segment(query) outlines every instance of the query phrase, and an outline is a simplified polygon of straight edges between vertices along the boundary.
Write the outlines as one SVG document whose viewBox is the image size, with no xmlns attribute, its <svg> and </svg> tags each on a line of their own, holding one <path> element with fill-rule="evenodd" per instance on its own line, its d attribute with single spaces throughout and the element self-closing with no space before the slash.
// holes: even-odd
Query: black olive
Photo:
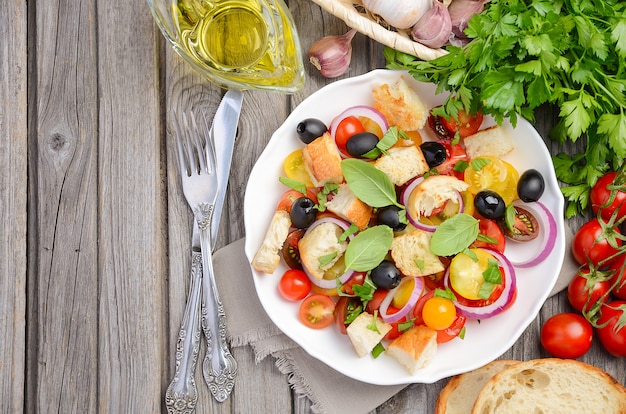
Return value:
<svg viewBox="0 0 626 414">
<path fill-rule="evenodd" d="M 447 152 L 445 146 L 439 142 L 433 141 L 425 141 L 420 146 L 421 150 L 427 163 L 430 168 L 433 168 L 441 164 L 446 161 L 447 156 Z"/>
<path fill-rule="evenodd" d="M 346 145 L 346 152 L 353 157 L 360 157 L 369 152 L 375 148 L 379 141 L 378 137 L 374 134 L 370 132 L 361 132 L 354 135 L 347 140 Z"/>
<path fill-rule="evenodd" d="M 296 128 L 297 134 L 301 141 L 308 144 L 328 131 L 327 127 L 321 120 L 313 118 L 307 118 L 299 123 Z"/>
<path fill-rule="evenodd" d="M 533 202 L 539 200 L 543 193 L 545 188 L 544 178 L 540 172 L 534 169 L 529 169 L 522 174 L 518 182 L 517 189 L 518 195 L 521 200 L 525 202 Z"/>
<path fill-rule="evenodd" d="M 505 223 L 501 223 L 505 220 L 500 220 L 501 226 L 504 230 L 505 234 L 510 238 L 517 241 L 527 241 L 535 239 L 539 233 L 539 224 L 536 218 L 528 210 L 515 206 L 514 206 L 515 216 L 510 226 Z"/>
<path fill-rule="evenodd" d="M 373 283 L 379 288 L 388 290 L 392 289 L 396 287 L 400 284 L 401 278 L 401 274 L 397 267 L 390 261 L 384 259 L 378 266 L 371 270 L 370 276 Z"/>
<path fill-rule="evenodd" d="M 391 205 L 378 209 L 377 214 L 377 219 L 378 223 L 389 226 L 392 230 L 396 231 L 400 231 L 404 230 L 407 226 L 407 224 L 400 221 L 399 213 L 402 209 L 394 205 Z"/>
<path fill-rule="evenodd" d="M 318 211 L 318 210 L 314 201 L 307 197 L 301 197 L 294 201 L 290 211 L 290 216 L 292 224 L 295 228 L 303 229 L 311 225 L 315 221 Z"/>
<path fill-rule="evenodd" d="M 504 215 L 506 208 L 506 204 L 500 195 L 493 191 L 489 190 L 484 190 L 477 193 L 474 198 L 474 206 L 479 214 L 488 219 L 498 219 Z"/>
</svg>

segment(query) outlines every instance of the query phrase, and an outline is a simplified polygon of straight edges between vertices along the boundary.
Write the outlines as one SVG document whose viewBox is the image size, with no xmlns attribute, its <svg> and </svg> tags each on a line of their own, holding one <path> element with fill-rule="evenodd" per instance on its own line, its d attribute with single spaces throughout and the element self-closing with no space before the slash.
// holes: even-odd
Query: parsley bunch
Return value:
<svg viewBox="0 0 626 414">
<path fill-rule="evenodd" d="M 550 133 L 551 138 L 560 142 L 586 139 L 585 153 L 572 155 L 560 154 L 553 157 L 557 178 L 567 185 L 561 190 L 569 201 L 566 216 L 571 217 L 587 210 L 589 190 L 603 173 L 621 167 L 626 157 L 626 3 L 622 0 L 492 0 L 481 13 L 471 19 L 465 32 L 471 41 L 463 47 L 449 46 L 446 55 L 431 61 L 422 61 L 413 56 L 388 48 L 384 51 L 388 69 L 407 69 L 416 80 L 437 83 L 439 92 L 446 90 L 452 92 L 437 115 L 456 118 L 459 108 L 474 114 L 477 110 L 493 116 L 499 124 L 507 117 L 515 126 L 518 114 L 533 122 L 535 109 L 544 104 L 558 105 L 559 121 Z"/>
</svg>

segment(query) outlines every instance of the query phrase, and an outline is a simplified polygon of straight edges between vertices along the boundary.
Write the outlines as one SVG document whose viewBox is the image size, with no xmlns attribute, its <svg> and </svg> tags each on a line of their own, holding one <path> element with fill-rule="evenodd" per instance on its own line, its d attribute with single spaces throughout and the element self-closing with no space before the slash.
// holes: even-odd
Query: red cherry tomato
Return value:
<svg viewBox="0 0 626 414">
<path fill-rule="evenodd" d="M 333 323 L 334 317 L 335 304 L 331 298 L 322 294 L 314 294 L 305 298 L 302 302 L 299 309 L 299 319 L 307 327 L 315 329 L 322 329 L 327 327 Z"/>
<path fill-rule="evenodd" d="M 300 198 L 304 195 L 302 193 L 296 190 L 287 190 L 282 196 L 277 206 L 277 210 L 282 210 L 290 212 L 292 206 L 295 201 Z M 312 191 L 311 189 L 307 189 L 307 197 L 314 201 L 317 201 L 317 196 L 316 192 Z"/>
<path fill-rule="evenodd" d="M 609 244 L 608 238 L 616 236 L 612 232 L 619 233 L 619 229 L 605 229 L 605 224 L 594 218 L 582 225 L 575 234 L 572 241 L 572 252 L 576 261 L 581 265 L 590 263 L 596 265 L 619 252 Z M 623 242 L 619 239 L 614 240 L 619 247 Z"/>
<path fill-rule="evenodd" d="M 305 233 L 305 229 L 297 229 L 292 231 L 288 234 L 287 238 L 283 244 L 282 251 L 282 255 L 288 267 L 292 269 L 296 269 L 301 270 L 302 266 L 298 247 L 298 243 Z"/>
<path fill-rule="evenodd" d="M 590 310 L 593 305 L 600 300 L 604 302 L 609 298 L 607 293 L 611 287 L 611 282 L 607 277 L 600 272 L 591 274 L 589 268 L 585 266 L 572 278 L 568 286 L 568 299 L 573 308 L 580 312 Z"/>
<path fill-rule="evenodd" d="M 487 237 L 492 240 L 486 241 L 478 240 L 473 243 L 474 247 L 492 249 L 502 253 L 504 252 L 506 244 L 504 234 L 501 228 L 496 221 L 483 218 L 479 218 L 479 233 Z"/>
<path fill-rule="evenodd" d="M 612 287 L 612 294 L 620 299 L 626 300 L 626 268 L 625 264 L 626 254 L 622 254 L 614 261 L 610 263 L 609 270 L 613 274 L 610 282 Z"/>
<path fill-rule="evenodd" d="M 615 172 L 609 172 L 602 176 L 591 189 L 589 197 L 593 212 L 597 215 L 599 210 L 602 218 L 607 222 L 615 211 L 618 210 L 617 219 L 626 216 L 626 190 L 625 183 L 619 181 L 624 181 L 625 177 Z M 618 187 L 614 189 L 609 188 L 611 186 Z M 614 195 L 611 201 L 612 191 Z"/>
<path fill-rule="evenodd" d="M 352 116 L 348 116 L 341 121 L 337 126 L 335 133 L 335 141 L 337 146 L 342 152 L 346 153 L 346 144 L 349 138 L 356 134 L 362 132 L 366 131 L 358 117 Z"/>
<path fill-rule="evenodd" d="M 311 291 L 311 282 L 307 275 L 302 270 L 290 269 L 285 272 L 281 278 L 278 285 L 279 293 L 286 299 L 290 301 L 296 301 L 304 299 Z"/>
<path fill-rule="evenodd" d="M 599 339 L 606 350 L 613 355 L 619 357 L 626 357 L 626 301 L 620 300 L 602 304 L 600 317 L 598 319 L 597 323 L 599 327 L 597 330 Z"/>
<path fill-rule="evenodd" d="M 400 330 L 400 325 L 407 322 L 407 316 L 403 316 L 399 321 L 390 323 L 392 329 L 385 335 L 383 339 L 392 340 L 397 338 L 404 332 Z M 388 309 L 388 314 L 396 313 L 399 309 L 390 306 Z"/>
<path fill-rule="evenodd" d="M 341 296 L 335 305 L 334 318 L 335 325 L 342 334 L 346 334 L 346 329 L 347 325 L 346 322 L 348 317 L 354 312 L 359 312 L 362 308 L 362 303 L 359 298 L 346 296 Z"/>
<path fill-rule="evenodd" d="M 441 118 L 441 123 L 450 134 L 455 135 L 458 129 L 459 135 L 463 138 L 475 134 L 480 128 L 484 118 L 482 112 L 477 112 L 473 117 L 463 110 L 458 111 L 458 122 L 453 118 L 446 120 L 445 118 Z"/>
<path fill-rule="evenodd" d="M 561 313 L 553 316 L 544 323 L 541 329 L 541 343 L 545 350 L 554 356 L 560 358 L 569 358 L 574 359 L 583 356 L 591 347 L 593 335 L 593 327 L 584 317 L 579 314 L 573 313 Z"/>
<path fill-rule="evenodd" d="M 365 279 L 365 273 L 361 272 L 357 272 L 349 279 L 342 285 L 341 290 L 345 293 L 349 295 L 354 295 L 353 285 L 362 285 Z"/>
<path fill-rule="evenodd" d="M 451 144 L 450 140 L 441 140 L 439 141 L 446 149 L 446 160 L 441 164 L 435 167 L 440 174 L 445 175 L 453 174 L 454 175 L 461 180 L 463 180 L 463 171 L 455 171 L 454 168 L 459 161 L 469 161 L 469 157 L 466 152 L 464 148 L 459 144 Z"/>
<path fill-rule="evenodd" d="M 368 301 L 366 307 L 366 311 L 371 314 L 373 314 L 375 310 L 378 310 L 382 301 L 389 291 L 384 289 L 383 289 L 378 288 L 374 293 L 372 299 Z"/>
</svg>

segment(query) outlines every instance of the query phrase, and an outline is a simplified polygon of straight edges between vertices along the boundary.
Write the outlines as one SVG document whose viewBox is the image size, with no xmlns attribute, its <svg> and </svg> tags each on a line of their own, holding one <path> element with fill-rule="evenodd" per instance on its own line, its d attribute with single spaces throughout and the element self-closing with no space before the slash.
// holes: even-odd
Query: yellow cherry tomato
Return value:
<svg viewBox="0 0 626 414">
<path fill-rule="evenodd" d="M 359 116 L 358 118 L 362 125 L 365 131 L 370 132 L 377 136 L 380 140 L 383 136 L 383 132 L 380 126 L 374 121 L 371 118 L 363 116 Z"/>
<path fill-rule="evenodd" d="M 495 157 L 489 156 L 481 156 L 473 159 L 465 170 L 464 175 L 464 180 L 469 186 L 467 190 L 476 195 L 479 191 L 486 190 L 491 190 L 496 192 L 502 197 L 507 205 L 517 198 L 517 183 L 519 180 L 519 173 L 511 164 Z"/>
<path fill-rule="evenodd" d="M 489 268 L 489 259 L 496 260 L 495 257 L 483 249 L 470 249 L 476 256 L 477 260 L 464 253 L 457 254 L 451 261 L 449 270 L 450 272 L 450 283 L 455 292 L 467 299 L 474 300 L 481 299 L 479 293 L 484 280 L 483 273 Z"/>
<path fill-rule="evenodd" d="M 404 279 L 398 287 L 398 289 L 392 299 L 391 305 L 394 307 L 399 309 L 406 305 L 415 287 L 415 280 L 412 276 L 408 278 Z"/>
<path fill-rule="evenodd" d="M 315 187 L 314 186 L 308 174 L 305 169 L 301 149 L 297 149 L 291 153 L 285 158 L 283 166 L 285 173 L 287 177 L 298 181 L 304 183 L 307 188 Z"/>
<path fill-rule="evenodd" d="M 456 308 L 450 299 L 434 296 L 425 302 L 422 312 L 422 316 L 425 324 L 429 327 L 435 330 L 442 330 L 448 328 L 453 323 L 456 318 Z"/>
</svg>

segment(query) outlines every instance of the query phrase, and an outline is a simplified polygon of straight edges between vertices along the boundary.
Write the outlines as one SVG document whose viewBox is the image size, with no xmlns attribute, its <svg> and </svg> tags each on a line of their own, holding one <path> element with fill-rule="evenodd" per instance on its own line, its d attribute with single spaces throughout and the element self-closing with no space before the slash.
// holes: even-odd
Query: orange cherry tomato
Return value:
<svg viewBox="0 0 626 414">
<path fill-rule="evenodd" d="M 322 294 L 314 294 L 305 298 L 302 302 L 299 309 L 299 320 L 306 326 L 313 329 L 322 329 L 327 327 L 333 323 L 334 319 L 335 302 L 329 297 Z"/>
</svg>

